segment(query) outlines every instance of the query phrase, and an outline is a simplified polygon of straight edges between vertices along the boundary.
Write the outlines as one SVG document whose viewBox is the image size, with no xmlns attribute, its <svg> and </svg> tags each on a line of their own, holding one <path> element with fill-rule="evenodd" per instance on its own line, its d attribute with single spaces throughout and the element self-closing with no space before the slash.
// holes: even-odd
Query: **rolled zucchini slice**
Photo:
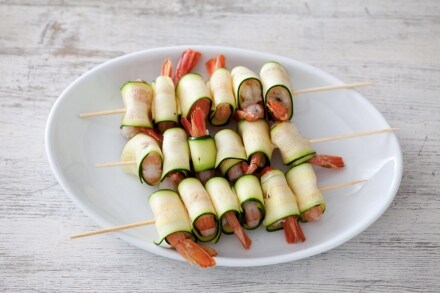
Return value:
<svg viewBox="0 0 440 293">
<path fill-rule="evenodd" d="M 243 221 L 243 227 L 246 229 L 255 229 L 259 227 L 263 221 L 265 217 L 265 208 L 264 203 L 263 192 L 260 184 L 260 180 L 254 175 L 249 174 L 241 177 L 236 181 L 234 185 L 234 189 L 239 201 L 241 208 L 243 212 L 243 219 L 247 218 L 246 217 L 246 210 L 244 209 L 244 205 L 250 203 L 254 203 L 260 212 L 260 219 L 257 225 L 250 227 L 252 226 L 247 225 L 246 221 Z"/>
<path fill-rule="evenodd" d="M 180 128 L 170 128 L 165 131 L 163 135 L 163 142 L 162 146 L 163 156 L 163 169 L 162 176 L 161 180 L 164 180 L 167 175 L 171 172 L 177 171 L 182 172 L 186 177 L 191 172 L 190 165 L 190 154 L 187 135 L 184 129 Z"/>
<path fill-rule="evenodd" d="M 192 228 L 196 238 L 203 242 L 207 242 L 212 241 L 215 243 L 219 240 L 221 233 L 220 222 L 210 197 L 208 193 L 199 180 L 195 178 L 187 178 L 180 182 L 178 187 L 178 191 L 185 206 L 189 214 L 191 221 Z M 205 215 L 211 215 L 214 217 L 216 226 L 215 228 L 215 232 L 210 235 L 203 235 L 201 231 L 199 231 L 195 224 L 198 219 Z"/>
<path fill-rule="evenodd" d="M 205 187 L 211 199 L 217 214 L 220 220 L 222 220 L 222 231 L 226 234 L 232 234 L 233 232 L 232 228 L 228 225 L 223 225 L 223 220 L 222 218 L 225 213 L 229 211 L 235 211 L 237 218 L 241 223 L 241 211 L 237 196 L 230 186 L 228 181 L 222 177 L 213 177 L 206 182 Z"/>
<path fill-rule="evenodd" d="M 321 192 L 318 187 L 316 175 L 311 164 L 305 163 L 293 167 L 287 172 L 285 176 L 289 186 L 293 191 L 296 197 L 301 217 L 300 216 L 301 221 L 305 222 L 305 220 L 302 216 L 304 212 L 316 206 L 321 206 L 322 212 L 324 212 L 326 208 L 325 200 Z"/>
<path fill-rule="evenodd" d="M 254 72 L 248 68 L 243 66 L 237 66 L 232 69 L 231 74 L 234 93 L 236 100 L 236 105 L 238 109 L 242 109 L 250 105 L 260 103 L 263 105 L 262 85 L 259 76 Z"/>
<path fill-rule="evenodd" d="M 121 156 L 121 162 L 132 161 L 136 160 L 136 165 L 132 164 L 124 165 L 123 169 L 128 173 L 138 176 L 142 184 L 144 182 L 150 185 L 156 185 L 160 183 L 160 180 L 152 182 L 147 181 L 143 178 L 142 171 L 142 164 L 145 159 L 150 155 L 157 153 L 160 157 L 160 166 L 155 166 L 162 169 L 162 165 L 163 157 L 160 147 L 155 139 L 143 133 L 139 133 L 129 140 L 124 147 Z"/>
<path fill-rule="evenodd" d="M 260 71 L 260 76 L 262 84 L 263 90 L 264 102 L 266 106 L 268 102 L 272 101 L 280 103 L 286 108 L 288 116 L 288 120 L 292 119 L 293 113 L 293 90 L 289 75 L 286 69 L 280 64 L 271 60 L 263 65 Z"/>
<path fill-rule="evenodd" d="M 223 129 L 215 134 L 214 138 L 217 149 L 217 154 L 215 162 L 215 167 L 220 169 L 221 173 L 224 175 L 226 175 L 230 168 L 240 162 L 247 160 L 246 152 L 242 141 L 240 137 L 237 133 L 230 129 Z"/>
<path fill-rule="evenodd" d="M 296 199 L 294 194 L 288 185 L 285 177 L 282 171 L 274 169 L 264 174 L 260 179 L 263 192 L 266 214 L 263 224 L 266 228 L 267 231 L 272 231 L 279 230 L 283 228 L 281 221 L 288 216 L 300 216 L 300 214 Z"/>
<path fill-rule="evenodd" d="M 171 190 L 165 189 L 153 192 L 148 198 L 149 204 L 154 216 L 156 229 L 159 235 L 158 239 L 154 241 L 157 245 L 161 244 L 166 237 L 175 232 L 185 232 L 192 235 L 190 217 L 189 219 L 188 213 L 184 205 L 177 192 Z"/>
<path fill-rule="evenodd" d="M 175 94 L 175 88 L 173 82 L 171 78 L 167 76 L 159 76 L 156 80 L 153 85 L 154 92 L 153 99 L 153 115 L 155 124 L 162 122 L 171 122 L 178 123 L 178 115 L 177 102 Z"/>
<path fill-rule="evenodd" d="M 199 172 L 208 170 L 215 169 L 215 166 L 217 151 L 216 145 L 214 140 L 211 136 L 207 135 L 208 136 L 196 137 L 190 137 L 188 140 L 189 147 L 191 155 L 191 159 L 194 171 Z"/>
<path fill-rule="evenodd" d="M 153 128 L 152 117 L 152 109 L 153 89 L 148 83 L 141 81 L 129 81 L 122 86 L 120 90 L 122 95 L 123 102 L 126 110 L 121 123 L 121 127 L 124 126 L 133 126 L 138 127 Z"/>
<path fill-rule="evenodd" d="M 283 122 L 277 124 L 271 129 L 270 134 L 272 143 L 280 150 L 281 155 L 283 163 L 286 165 L 296 166 L 311 159 L 316 153 L 307 139 L 303 137 L 295 125 L 291 122 Z"/>
<path fill-rule="evenodd" d="M 259 120 L 252 122 L 244 120 L 240 120 L 237 127 L 238 133 L 241 137 L 244 145 L 248 160 L 249 160 L 254 153 L 261 152 L 265 155 L 268 164 L 270 164 L 271 159 L 273 151 L 275 147 L 271 141 L 270 134 L 269 123 L 265 120 Z"/>
<path fill-rule="evenodd" d="M 193 109 L 193 106 L 199 101 L 204 99 L 208 101 L 209 106 L 208 111 L 210 111 L 212 104 L 212 99 L 210 95 L 210 92 L 205 82 L 200 74 L 194 73 L 188 73 L 181 78 L 177 86 L 176 91 L 176 95 L 178 100 L 180 104 L 181 116 L 187 118 L 190 113 Z M 204 114 L 209 114 L 208 112 Z"/>
<path fill-rule="evenodd" d="M 208 84 L 213 102 L 213 111 L 209 118 L 211 124 L 215 126 L 221 126 L 227 124 L 230 120 L 235 110 L 236 104 L 235 97 L 233 91 L 232 82 L 232 78 L 230 72 L 225 68 L 218 68 L 212 75 Z"/>
</svg>

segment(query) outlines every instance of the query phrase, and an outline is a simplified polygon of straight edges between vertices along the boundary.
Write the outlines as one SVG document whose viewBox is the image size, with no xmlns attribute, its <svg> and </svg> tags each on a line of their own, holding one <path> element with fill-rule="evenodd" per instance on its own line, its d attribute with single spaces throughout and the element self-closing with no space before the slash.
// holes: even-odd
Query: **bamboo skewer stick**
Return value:
<svg viewBox="0 0 440 293">
<path fill-rule="evenodd" d="M 368 131 L 356 132 L 345 134 L 333 136 L 319 138 L 313 139 L 309 139 L 310 144 L 311 143 L 315 143 L 331 141 L 350 138 L 365 136 L 384 133 L 391 132 L 392 132 L 399 129 L 397 128 L 383 128 L 385 129 L 370 130 Z"/>
<path fill-rule="evenodd" d="M 138 163 L 134 160 L 129 160 L 131 161 L 124 161 L 110 162 L 98 163 L 94 166 L 99 167 L 110 167 L 119 166 L 132 165 Z"/>
<path fill-rule="evenodd" d="M 331 90 L 344 89 L 351 89 L 356 87 L 360 87 L 370 85 L 373 83 L 371 82 L 357 82 L 355 83 L 343 84 L 337 85 L 323 86 L 311 88 L 302 89 L 293 91 L 293 95 L 297 95 L 300 94 L 318 92 Z"/>
<path fill-rule="evenodd" d="M 113 232 L 144 226 L 154 224 L 155 220 L 153 219 L 148 220 L 117 226 L 96 230 L 75 234 L 69 235 L 70 239 L 73 239 L 85 237 Z M 354 180 L 352 181 L 344 182 L 331 185 L 319 188 L 322 192 L 330 190 L 354 185 L 366 182 L 368 180 Z"/>
<path fill-rule="evenodd" d="M 310 88 L 302 89 L 294 91 L 293 90 L 293 95 L 297 95 L 299 94 L 316 92 L 332 90 L 341 89 L 351 89 L 356 87 L 360 87 L 369 85 L 373 84 L 370 82 L 358 82 L 354 83 L 335 85 L 325 86 Z M 85 113 L 79 114 L 79 118 L 87 118 L 99 116 L 118 114 L 122 114 L 126 112 L 126 109 L 122 108 L 120 109 L 107 110 Z"/>
<path fill-rule="evenodd" d="M 79 117 L 82 118 L 87 118 L 91 117 L 109 115 L 118 114 L 122 114 L 126 112 L 126 109 L 121 108 L 121 109 L 106 110 L 102 111 L 92 112 L 79 114 Z"/>
</svg>

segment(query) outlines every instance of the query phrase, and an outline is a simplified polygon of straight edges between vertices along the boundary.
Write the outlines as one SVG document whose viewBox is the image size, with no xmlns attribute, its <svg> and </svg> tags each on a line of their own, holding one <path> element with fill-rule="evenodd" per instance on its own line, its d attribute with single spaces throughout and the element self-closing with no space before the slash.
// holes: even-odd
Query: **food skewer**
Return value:
<svg viewBox="0 0 440 293">
<path fill-rule="evenodd" d="M 297 90 L 293 90 L 293 95 L 297 95 L 301 94 L 319 92 L 332 90 L 343 89 L 352 89 L 358 87 L 367 86 L 373 84 L 370 82 L 355 82 L 353 83 L 343 84 L 327 86 L 308 88 Z M 79 118 L 90 118 L 98 116 L 112 115 L 117 114 L 123 114 L 128 110 L 125 108 L 118 108 L 120 109 L 104 110 L 100 111 L 83 113 L 79 114 Z M 264 112 L 264 108 L 261 108 L 260 111 Z M 259 117 L 254 120 L 260 119 Z M 242 115 L 247 115 L 243 113 Z"/>
<path fill-rule="evenodd" d="M 372 135 L 386 133 L 395 131 L 399 129 L 400 128 L 382 128 L 384 129 L 379 129 L 366 131 L 354 132 L 346 134 L 332 136 L 319 138 L 305 139 L 310 143 L 316 143 L 333 141 L 337 140 L 353 138 Z M 137 162 L 133 160 L 132 161 L 128 161 L 120 162 L 119 161 L 111 162 L 97 163 L 95 167 L 109 167 L 125 165 L 134 164 Z"/>
</svg>

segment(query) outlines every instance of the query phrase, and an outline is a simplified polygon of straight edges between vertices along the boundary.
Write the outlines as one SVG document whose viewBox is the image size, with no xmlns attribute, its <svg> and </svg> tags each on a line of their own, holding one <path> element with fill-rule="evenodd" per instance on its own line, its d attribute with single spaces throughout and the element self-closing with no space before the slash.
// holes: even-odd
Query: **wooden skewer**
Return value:
<svg viewBox="0 0 440 293">
<path fill-rule="evenodd" d="M 293 91 L 293 94 L 296 95 L 300 94 L 318 92 L 331 90 L 344 89 L 348 89 L 370 85 L 373 83 L 371 82 L 357 82 L 355 83 L 344 84 L 338 85 L 322 86 L 318 87 L 303 89 Z"/>
<path fill-rule="evenodd" d="M 337 85 L 325 86 L 303 89 L 293 91 L 293 94 L 296 95 L 306 93 L 318 92 L 323 91 L 341 89 L 350 89 L 352 88 L 366 86 L 372 84 L 371 82 L 357 82 L 355 83 L 343 84 Z M 108 110 L 93 112 L 79 114 L 80 119 L 81 118 L 88 118 L 98 116 L 100 116 L 118 114 L 122 114 L 126 112 L 126 109 L 120 109 Z"/>
<path fill-rule="evenodd" d="M 126 229 L 134 228 L 142 226 L 150 225 L 155 223 L 155 219 L 149 219 L 151 220 L 147 220 L 129 224 L 111 227 L 98 230 L 91 231 L 83 233 L 75 234 L 70 235 L 71 240 L 72 239 L 85 237 L 94 235 L 101 234 L 118 231 Z"/>
<path fill-rule="evenodd" d="M 130 160 L 132 161 L 126 161 L 110 162 L 98 163 L 94 166 L 99 167 L 110 167 L 119 166 L 132 165 L 138 163 L 134 160 Z"/>
<path fill-rule="evenodd" d="M 111 227 L 92 231 L 69 235 L 70 239 L 74 239 L 101 234 L 119 231 L 143 226 L 150 225 L 155 223 L 155 219 L 147 220 L 129 224 Z M 368 180 L 354 180 L 352 181 L 344 182 L 320 188 L 321 191 L 325 191 L 340 188 L 349 186 L 365 182 Z"/>
<path fill-rule="evenodd" d="M 112 110 L 108 110 L 93 112 L 79 114 L 79 117 L 82 118 L 86 118 L 98 116 L 109 115 L 117 114 L 121 114 L 126 112 L 126 109 L 114 109 Z"/>
<path fill-rule="evenodd" d="M 309 139 L 310 144 L 311 143 L 315 143 L 331 141 L 350 138 L 365 136 L 384 133 L 391 132 L 392 132 L 399 129 L 397 128 L 383 128 L 385 129 L 370 130 L 368 131 L 356 132 L 345 134 L 327 137 L 318 138 L 314 139 Z"/>
</svg>

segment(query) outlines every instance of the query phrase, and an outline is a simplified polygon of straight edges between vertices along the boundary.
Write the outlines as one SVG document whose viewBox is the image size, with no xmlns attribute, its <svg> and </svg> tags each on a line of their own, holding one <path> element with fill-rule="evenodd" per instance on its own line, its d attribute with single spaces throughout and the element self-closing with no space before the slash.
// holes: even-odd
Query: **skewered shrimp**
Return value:
<svg viewBox="0 0 440 293">
<path fill-rule="evenodd" d="M 196 66 L 200 59 L 202 54 L 200 52 L 192 50 L 193 49 L 186 49 L 181 55 L 177 65 L 173 79 L 174 84 L 176 87 L 182 77 L 186 74 L 191 72 L 194 67 Z"/>
</svg>

